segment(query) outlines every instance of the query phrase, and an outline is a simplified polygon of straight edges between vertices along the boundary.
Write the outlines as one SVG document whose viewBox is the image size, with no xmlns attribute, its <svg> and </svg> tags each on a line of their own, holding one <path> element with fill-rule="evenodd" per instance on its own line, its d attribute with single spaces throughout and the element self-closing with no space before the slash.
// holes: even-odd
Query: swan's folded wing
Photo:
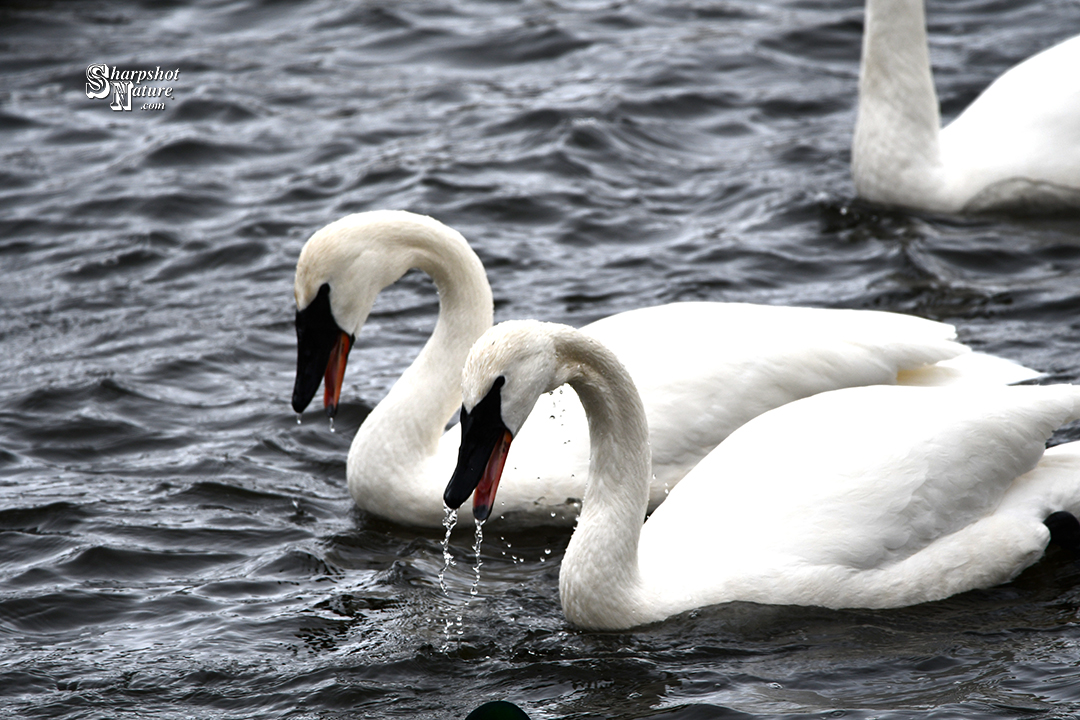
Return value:
<svg viewBox="0 0 1080 720">
<path fill-rule="evenodd" d="M 815 396 L 768 413 L 740 429 L 689 474 L 646 524 L 641 545 L 684 547 L 691 541 L 708 547 L 722 561 L 733 538 L 741 539 L 740 553 L 787 556 L 792 566 L 834 566 L 848 572 L 877 569 L 906 560 L 936 541 L 993 514 L 1016 479 L 1035 466 L 1052 431 L 1080 415 L 1080 388 L 1069 386 L 984 388 L 980 389 L 877 387 L 844 390 Z"/>
<path fill-rule="evenodd" d="M 725 303 L 678 303 L 621 313 L 582 328 L 609 347 L 627 367 L 641 394 L 650 421 L 655 487 L 672 486 L 733 430 L 760 414 L 800 398 L 844 387 L 897 383 L 899 374 L 914 384 L 951 384 L 962 381 L 999 385 L 1033 377 L 1034 372 L 1005 360 L 980 355 L 981 362 L 972 359 L 968 348 L 954 341 L 955 330 L 948 325 L 897 313 Z M 948 369 L 927 370 L 941 361 L 949 361 Z"/>
</svg>

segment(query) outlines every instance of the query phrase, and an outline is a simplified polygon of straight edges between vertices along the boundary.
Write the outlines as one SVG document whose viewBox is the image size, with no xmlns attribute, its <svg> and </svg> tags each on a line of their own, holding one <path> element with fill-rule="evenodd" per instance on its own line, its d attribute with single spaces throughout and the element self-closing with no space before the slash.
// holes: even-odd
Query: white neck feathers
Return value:
<svg viewBox="0 0 1080 720">
<path fill-rule="evenodd" d="M 433 457 L 446 424 L 460 403 L 460 371 L 471 345 L 493 322 L 492 294 L 482 264 L 461 234 L 430 218 L 396 211 L 378 211 L 349 217 L 364 221 L 354 229 L 339 228 L 334 261 L 339 265 L 337 285 L 332 285 L 331 296 L 335 316 L 346 331 L 359 332 L 379 292 L 414 267 L 431 276 L 439 295 L 440 311 L 434 332 L 413 363 L 362 424 L 352 444 L 348 464 L 349 489 L 360 506 L 402 523 L 425 522 L 417 514 L 426 508 L 441 517 L 440 488 L 431 488 L 421 466 Z M 341 315 L 333 296 L 341 297 Z"/>
<path fill-rule="evenodd" d="M 852 172 L 858 194 L 867 200 L 926 207 L 927 198 L 937 197 L 944 180 L 939 148 L 940 114 L 930 65 L 923 0 L 867 0 L 862 59 L 859 82 L 859 101 L 852 150 Z"/>
<path fill-rule="evenodd" d="M 561 365 L 568 373 L 567 381 L 577 393 L 588 416 L 591 447 L 589 477 L 578 523 L 565 555 L 560 575 L 560 595 L 565 615 L 575 625 L 588 628 L 625 627 L 627 615 L 647 621 L 642 612 L 642 588 L 638 566 L 638 541 L 647 510 L 651 467 L 647 422 L 642 402 L 630 376 L 613 354 L 599 343 L 573 330 L 556 333 L 556 348 Z"/>
</svg>

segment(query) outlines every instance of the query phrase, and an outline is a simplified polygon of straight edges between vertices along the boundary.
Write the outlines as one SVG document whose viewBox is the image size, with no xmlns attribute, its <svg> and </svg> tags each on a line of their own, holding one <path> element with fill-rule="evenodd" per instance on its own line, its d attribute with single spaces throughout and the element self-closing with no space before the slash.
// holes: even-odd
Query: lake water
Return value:
<svg viewBox="0 0 1080 720">
<path fill-rule="evenodd" d="M 455 536 L 448 597 L 438 587 L 442 536 L 394 527 L 356 511 L 345 487 L 345 455 L 354 430 L 419 349 L 433 326 L 437 302 L 431 282 L 414 273 L 383 294 L 352 355 L 335 433 L 315 410 L 298 426 L 289 406 L 295 362 L 292 275 L 300 245 L 317 228 L 350 212 L 395 207 L 433 215 L 464 233 L 488 267 L 499 320 L 529 316 L 579 325 L 621 310 L 668 301 L 702 299 L 896 310 L 952 322 L 965 343 L 1045 371 L 1051 382 L 1080 382 L 1080 219 L 938 218 L 857 204 L 848 170 L 863 11 L 858 0 L 599 1 L 175 2 L 24 3 L 0 9 L 0 709 L 20 718 L 455 718 L 488 699 L 512 699 L 537 718 L 1065 718 L 1080 715 L 1080 568 L 1053 555 L 1009 585 L 904 610 L 843 612 L 736 605 L 707 609 L 632 633 L 584 633 L 567 626 L 557 602 L 557 575 L 564 534 L 487 532 L 481 589 L 472 597 L 471 535 Z M 1080 4 L 1072 0 L 929 0 L 931 51 L 944 116 L 950 119 L 1007 67 L 1080 30 Z M 86 96 L 88 65 L 172 73 L 170 98 L 134 98 L 130 113 Z"/>
</svg>

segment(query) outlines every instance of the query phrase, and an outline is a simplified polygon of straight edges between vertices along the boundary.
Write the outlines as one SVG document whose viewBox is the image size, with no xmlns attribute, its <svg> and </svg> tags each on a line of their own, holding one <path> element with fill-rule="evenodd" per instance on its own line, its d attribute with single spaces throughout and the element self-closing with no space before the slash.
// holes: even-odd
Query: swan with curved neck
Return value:
<svg viewBox="0 0 1080 720">
<path fill-rule="evenodd" d="M 976 212 L 997 209 L 1041 210 L 1080 206 L 1080 44 L 1078 35 L 1034 56 L 1004 73 L 949 125 L 941 130 L 938 100 L 930 66 L 923 0 L 867 0 L 859 89 L 859 102 L 852 149 L 852 173 L 858 196 L 874 202 L 944 213 Z"/>
<path fill-rule="evenodd" d="M 680 478 L 731 431 L 761 412 L 806 395 L 845 386 L 881 383 L 1017 382 L 1036 374 L 1010 362 L 973 352 L 955 342 L 951 326 L 892 313 L 697 302 L 650 307 L 606 317 L 582 329 L 614 350 L 640 387 L 649 421 L 654 463 L 649 506 L 656 507 Z M 434 332 L 410 367 L 360 426 L 348 455 L 347 473 L 350 492 L 361 509 L 399 523 L 437 528 L 443 523 L 442 489 L 455 464 L 461 428 L 444 430 L 460 402 L 460 372 L 471 345 L 492 324 L 492 295 L 481 262 L 460 234 L 431 218 L 400 211 L 375 211 L 348 216 L 316 232 L 305 245 L 298 260 L 295 288 L 298 361 L 292 404 L 297 413 L 304 411 L 325 376 L 324 404 L 331 417 L 338 405 L 348 353 L 381 290 L 415 267 L 434 278 L 440 309 Z M 509 483 L 492 515 L 513 517 L 516 523 L 571 524 L 577 516 L 590 454 L 586 416 L 572 391 L 561 390 L 542 398 L 515 441 L 515 458 L 504 470 Z"/>
<path fill-rule="evenodd" d="M 463 368 L 462 440 L 458 465 L 444 495 L 448 505 L 456 508 L 474 492 L 474 514 L 482 520 L 493 505 L 499 463 L 513 452 L 512 440 L 540 394 L 568 382 L 580 397 L 590 422 L 591 461 L 580 518 L 565 554 L 559 580 L 561 604 L 568 621 L 586 629 L 623 629 L 657 621 L 693 608 L 738 600 L 762 603 L 881 608 L 914 604 L 1008 581 L 1039 558 L 1055 530 L 1062 525 L 1080 533 L 1080 442 L 1044 450 L 1046 440 L 1059 425 L 1080 418 L 1080 386 L 945 388 L 872 386 L 826 392 L 767 412 L 738 429 L 695 467 L 645 523 L 651 468 L 646 413 L 629 373 L 609 350 L 594 339 L 565 326 L 525 321 L 502 323 L 479 338 Z"/>
</svg>

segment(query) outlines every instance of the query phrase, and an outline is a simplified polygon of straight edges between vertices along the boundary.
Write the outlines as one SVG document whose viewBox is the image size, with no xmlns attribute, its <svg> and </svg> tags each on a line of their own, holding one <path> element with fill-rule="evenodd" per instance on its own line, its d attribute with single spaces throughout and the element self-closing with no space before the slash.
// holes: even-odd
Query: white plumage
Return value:
<svg viewBox="0 0 1080 720">
<path fill-rule="evenodd" d="M 841 387 L 879 383 L 936 384 L 964 383 L 1001 384 L 1028 379 L 1038 374 L 1011 362 L 976 353 L 954 341 L 955 331 L 948 325 L 894 313 L 712 303 L 678 303 L 621 313 L 586 326 L 583 331 L 607 344 L 628 367 L 643 397 L 651 431 L 654 476 L 650 491 L 650 507 L 655 507 L 690 468 L 737 427 L 761 412 L 804 396 Z M 460 429 L 443 430 L 460 403 L 460 371 L 470 346 L 492 324 L 492 296 L 481 263 L 461 235 L 433 219 L 405 212 L 379 211 L 348 216 L 316 232 L 303 249 L 297 266 L 296 295 L 298 309 L 307 308 L 324 282 L 330 286 L 330 306 L 335 323 L 347 334 L 358 335 L 379 292 L 414 267 L 432 276 L 440 296 L 440 316 L 431 339 L 387 395 L 361 425 L 349 452 L 347 472 L 350 491 L 360 508 L 402 524 L 439 527 L 443 519 L 442 491 L 456 463 Z M 492 514 L 523 523 L 570 524 L 577 516 L 588 464 L 588 430 L 582 407 L 571 390 L 563 388 L 540 400 L 515 442 L 515 456 L 506 468 L 506 485 Z"/>
<path fill-rule="evenodd" d="M 619 629 L 656 621 L 692 608 L 736 600 L 778 604 L 884 608 L 913 604 L 1007 581 L 1040 558 L 1051 534 L 1043 521 L 1054 511 L 1080 512 L 1080 442 L 1043 450 L 1054 429 L 1080 417 L 1080 388 L 1072 386 L 970 387 L 935 388 L 880 386 L 842 389 L 795 401 L 763 414 L 740 427 L 689 472 L 643 526 L 648 497 L 649 452 L 643 408 L 629 375 L 605 347 L 567 326 L 513 321 L 495 327 L 478 341 L 466 363 L 463 384 L 466 409 L 473 407 L 501 375 L 501 412 L 511 433 L 516 430 L 512 420 L 530 408 L 538 392 L 569 382 L 583 399 L 591 428 L 592 458 L 581 516 L 560 570 L 560 593 L 565 614 L 573 624 L 594 629 Z"/>
<path fill-rule="evenodd" d="M 852 173 L 858 195 L 870 201 L 931 211 L 953 213 L 1013 208 L 1030 212 L 1080 206 L 1080 56 L 1080 36 L 1073 37 L 1030 58 L 1004 73 L 949 125 L 941 130 L 939 108 L 929 61 L 923 0 L 867 0 L 857 119 L 852 148 Z"/>
</svg>

